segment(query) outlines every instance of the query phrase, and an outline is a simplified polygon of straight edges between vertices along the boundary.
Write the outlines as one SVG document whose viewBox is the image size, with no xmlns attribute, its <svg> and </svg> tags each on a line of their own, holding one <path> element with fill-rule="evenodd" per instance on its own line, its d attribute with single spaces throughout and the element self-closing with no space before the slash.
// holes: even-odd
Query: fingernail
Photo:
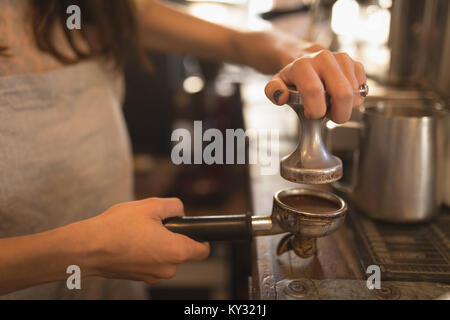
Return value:
<svg viewBox="0 0 450 320">
<path fill-rule="evenodd" d="M 273 97 L 276 103 L 278 103 L 278 101 L 280 97 L 283 93 L 283 92 L 284 91 L 279 89 L 275 91 L 273 95 Z"/>
</svg>

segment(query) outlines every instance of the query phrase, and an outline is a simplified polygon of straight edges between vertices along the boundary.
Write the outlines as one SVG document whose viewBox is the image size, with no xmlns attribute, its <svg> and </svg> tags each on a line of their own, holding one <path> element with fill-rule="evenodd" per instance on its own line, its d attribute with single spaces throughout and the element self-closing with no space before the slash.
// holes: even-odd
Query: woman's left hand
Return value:
<svg viewBox="0 0 450 320">
<path fill-rule="evenodd" d="M 287 103 L 289 94 L 287 85 L 292 85 L 296 87 L 300 94 L 304 104 L 305 116 L 309 118 L 315 119 L 323 117 L 327 111 L 325 89 L 330 96 L 331 100 L 331 104 L 328 116 L 331 120 L 337 123 L 343 123 L 350 119 L 352 107 L 356 107 L 361 105 L 364 99 L 361 95 L 353 92 L 366 82 L 366 76 L 362 64 L 351 59 L 347 53 L 333 53 L 324 49 L 313 53 L 307 52 L 287 65 L 270 80 L 265 87 L 265 92 L 268 98 L 274 103 L 278 105 L 282 105 Z"/>
<path fill-rule="evenodd" d="M 298 40 L 280 32 L 254 32 L 245 34 L 240 50 L 245 58 L 245 63 L 264 73 L 272 74 L 277 72 L 267 84 L 265 88 L 266 95 L 274 104 L 283 105 L 288 101 L 288 86 L 295 86 L 300 93 L 304 104 L 305 114 L 308 118 L 322 118 L 327 112 L 325 91 L 331 96 L 331 106 L 327 116 L 336 123 L 342 123 L 350 119 L 352 107 L 360 106 L 364 99 L 361 95 L 352 93 L 367 81 L 363 65 L 352 59 L 347 53 L 333 53 L 321 46 L 302 43 Z"/>
</svg>

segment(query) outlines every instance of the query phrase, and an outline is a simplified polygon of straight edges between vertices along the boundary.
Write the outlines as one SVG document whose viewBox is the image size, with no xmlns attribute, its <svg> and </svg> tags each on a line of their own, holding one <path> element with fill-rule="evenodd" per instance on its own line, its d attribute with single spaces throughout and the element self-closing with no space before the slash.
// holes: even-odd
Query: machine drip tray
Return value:
<svg viewBox="0 0 450 320">
<path fill-rule="evenodd" d="M 366 217 L 358 211 L 348 201 L 350 209 L 347 215 L 348 223 L 354 231 L 354 244 L 359 257 L 364 275 L 369 265 L 379 265 L 381 272 L 381 281 L 426 281 L 450 284 L 450 209 L 444 207 L 439 216 L 429 223 L 417 225 L 400 225 L 377 222 Z"/>
</svg>

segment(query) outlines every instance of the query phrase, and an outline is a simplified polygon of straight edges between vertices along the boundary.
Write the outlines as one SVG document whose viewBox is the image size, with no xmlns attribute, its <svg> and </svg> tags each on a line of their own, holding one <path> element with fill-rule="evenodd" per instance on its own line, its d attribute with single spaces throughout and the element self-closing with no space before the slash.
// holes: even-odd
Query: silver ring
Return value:
<svg viewBox="0 0 450 320">
<path fill-rule="evenodd" d="M 362 83 L 364 84 L 361 84 L 359 88 L 355 92 L 355 93 L 359 93 L 362 97 L 366 97 L 369 93 L 369 88 L 367 84 L 366 83 Z"/>
<path fill-rule="evenodd" d="M 289 92 L 289 96 L 287 104 L 289 104 L 302 105 L 303 103 L 300 94 L 297 90 L 295 86 L 288 86 Z M 360 85 L 358 89 L 353 91 L 354 94 L 359 94 L 363 97 L 366 97 L 369 93 L 369 89 L 368 85 L 365 83 Z M 325 94 L 327 98 L 328 96 L 327 100 L 329 100 L 329 95 L 326 91 Z M 329 101 L 327 103 L 329 106 Z"/>
</svg>

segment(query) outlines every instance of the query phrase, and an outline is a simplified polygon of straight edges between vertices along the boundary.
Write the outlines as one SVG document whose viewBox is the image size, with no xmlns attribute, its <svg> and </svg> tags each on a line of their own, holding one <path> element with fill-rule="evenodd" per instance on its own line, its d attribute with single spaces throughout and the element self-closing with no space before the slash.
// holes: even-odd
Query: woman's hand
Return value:
<svg viewBox="0 0 450 320">
<path fill-rule="evenodd" d="M 275 75 L 270 82 L 266 85 L 265 92 L 268 98 L 277 105 L 284 105 L 288 99 L 288 85 L 295 86 L 300 93 L 305 106 L 305 115 L 310 118 L 319 118 L 324 116 L 326 112 L 325 89 L 331 97 L 331 107 L 328 117 L 337 123 L 341 123 L 350 119 L 352 108 L 361 105 L 363 101 L 363 97 L 352 92 L 366 82 L 366 76 L 362 64 L 353 60 L 345 53 L 332 53 L 321 46 L 303 42 L 285 33 L 278 31 L 269 32 L 254 32 L 242 33 L 236 38 L 235 45 L 243 63 L 248 65 L 263 73 Z"/>
<path fill-rule="evenodd" d="M 325 89 L 331 98 L 331 106 L 328 117 L 336 123 L 342 123 L 350 119 L 352 107 L 356 107 L 361 105 L 364 99 L 360 94 L 354 94 L 353 91 L 358 89 L 362 84 L 366 83 L 366 76 L 362 64 L 353 60 L 345 53 L 333 53 L 327 50 L 323 49 L 313 53 L 306 51 L 301 57 L 294 60 L 286 66 L 269 81 L 265 88 L 265 92 L 268 98 L 274 103 L 278 105 L 283 105 L 287 103 L 289 95 L 287 85 L 291 85 L 295 86 L 301 95 L 305 110 L 305 116 L 314 119 L 323 117 L 327 111 Z"/>
<path fill-rule="evenodd" d="M 203 260 L 209 255 L 209 244 L 197 242 L 183 235 L 174 233 L 166 229 L 162 224 L 163 219 L 183 215 L 183 204 L 179 199 L 173 198 L 168 199 L 156 198 L 150 198 L 145 200 L 119 204 L 112 207 L 104 213 L 94 218 L 85 220 L 85 226 L 89 229 L 95 248 L 94 253 L 90 261 L 95 275 L 111 278 L 119 278 L 141 280 L 151 284 L 161 279 L 168 279 L 175 275 L 178 264 L 191 260 Z"/>
<path fill-rule="evenodd" d="M 276 73 L 265 87 L 265 93 L 272 102 L 278 105 L 285 105 L 288 100 L 288 85 L 295 86 L 301 95 L 305 110 L 305 116 L 312 118 L 322 118 L 327 112 L 325 89 L 331 98 L 331 106 L 328 117 L 336 123 L 342 123 L 350 119 L 352 107 L 360 106 L 364 99 L 361 95 L 352 93 L 367 81 L 363 65 L 352 59 L 345 53 L 332 53 L 321 46 L 302 42 L 284 33 L 272 31 L 273 32 L 256 32 L 244 34 L 239 38 L 240 49 L 249 65 L 264 73 Z"/>
<path fill-rule="evenodd" d="M 183 215 L 183 205 L 179 199 L 167 199 L 151 198 L 144 200 L 119 204 L 110 208 L 101 215 L 41 233 L 18 237 L 0 239 L 0 295 L 45 283 L 66 280 L 68 276 L 66 270 L 69 265 L 76 265 L 80 267 L 82 277 L 99 276 L 105 277 L 137 280 L 154 283 L 161 279 L 169 278 L 175 275 L 177 265 L 187 260 L 200 260 L 209 256 L 209 244 L 200 243 L 180 234 L 172 233 L 162 225 L 162 220 L 171 217 Z"/>
</svg>

